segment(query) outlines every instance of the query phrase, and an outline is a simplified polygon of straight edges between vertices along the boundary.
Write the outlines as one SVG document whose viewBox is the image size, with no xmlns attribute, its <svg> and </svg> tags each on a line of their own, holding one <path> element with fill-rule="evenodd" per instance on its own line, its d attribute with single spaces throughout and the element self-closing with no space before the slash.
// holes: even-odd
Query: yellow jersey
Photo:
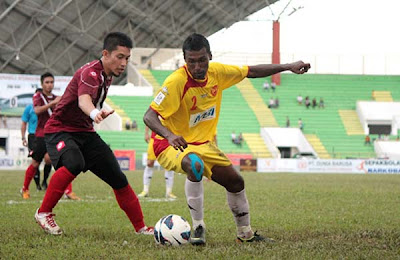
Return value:
<svg viewBox="0 0 400 260">
<path fill-rule="evenodd" d="M 208 71 L 204 80 L 195 80 L 187 69 L 186 65 L 173 72 L 164 82 L 150 106 L 161 118 L 162 124 L 176 135 L 180 135 L 190 144 L 199 144 L 214 140 L 219 116 L 223 90 L 228 88 L 244 79 L 248 74 L 248 66 L 241 67 L 232 65 L 226 65 L 214 62 L 209 64 Z M 156 139 L 163 139 L 157 135 Z"/>
</svg>

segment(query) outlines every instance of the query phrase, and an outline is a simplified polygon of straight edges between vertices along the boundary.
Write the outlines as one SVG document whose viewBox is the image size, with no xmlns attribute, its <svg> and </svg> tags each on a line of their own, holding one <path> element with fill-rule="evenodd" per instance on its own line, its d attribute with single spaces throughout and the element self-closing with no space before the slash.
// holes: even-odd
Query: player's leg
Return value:
<svg viewBox="0 0 400 260">
<path fill-rule="evenodd" d="M 232 212 L 237 228 L 237 242 L 243 242 L 264 241 L 273 242 L 273 240 L 268 238 L 263 237 L 253 232 L 250 223 L 250 216 L 249 203 L 246 196 L 245 187 L 244 181 L 241 175 L 234 169 L 232 165 L 226 166 L 220 166 L 216 165 L 212 167 L 212 180 L 216 182 L 225 188 L 227 193 L 227 198 L 228 204 Z"/>
<path fill-rule="evenodd" d="M 39 168 L 38 168 L 35 175 L 34 174 L 34 178 L 33 178 L 36 185 L 36 187 L 38 191 L 42 190 L 40 183 L 40 172 Z"/>
<path fill-rule="evenodd" d="M 45 138 L 46 140 L 47 150 L 54 166 L 56 170 L 50 181 L 41 205 L 35 214 L 35 218 L 38 223 L 46 232 L 54 235 L 58 235 L 62 234 L 62 230 L 55 222 L 53 218 L 54 214 L 52 212 L 53 209 L 64 194 L 64 192 L 67 187 L 85 167 L 85 162 L 76 140 L 69 133 L 61 132 L 62 133 L 47 134 Z"/>
<path fill-rule="evenodd" d="M 82 199 L 76 195 L 74 191 L 73 193 L 72 183 L 72 181 L 67 187 L 64 192 L 64 197 L 71 200 L 76 200 L 78 201 Z"/>
<path fill-rule="evenodd" d="M 86 144 L 83 152 L 85 159 L 88 163 L 88 169 L 92 171 L 97 176 L 112 187 L 117 201 L 120 207 L 126 214 L 134 227 L 136 232 L 140 234 L 153 235 L 154 229 L 145 225 L 141 206 L 137 196 L 129 184 L 125 175 L 121 170 L 115 156 L 107 144 L 95 133 L 91 133 L 89 140 Z"/>
<path fill-rule="evenodd" d="M 150 185 L 154 170 L 154 165 L 155 161 L 151 159 L 147 159 L 147 164 L 144 170 L 143 177 L 143 190 L 139 195 L 138 193 L 138 197 L 148 197 L 149 195 L 149 189 Z"/>
<path fill-rule="evenodd" d="M 147 157 L 147 164 L 144 170 L 143 177 L 143 191 L 137 196 L 142 197 L 148 197 L 149 193 L 149 189 L 154 169 L 154 165 L 156 158 L 153 147 L 154 143 L 154 139 L 152 138 L 151 138 L 148 144 Z"/>
<path fill-rule="evenodd" d="M 28 144 L 29 156 L 27 157 L 31 157 L 31 152 L 33 149 L 34 142 L 35 138 L 35 135 L 33 134 L 29 134 L 28 137 Z M 40 172 L 39 168 L 38 168 L 34 177 L 35 185 L 36 183 L 37 190 L 41 190 L 40 181 Z"/>
<path fill-rule="evenodd" d="M 31 182 L 38 170 L 41 161 L 43 160 L 46 149 L 45 147 L 44 138 L 37 137 L 39 138 L 35 138 L 33 149 L 31 153 L 32 161 L 28 168 L 26 170 L 25 175 L 24 182 L 23 186 L 21 190 L 21 194 L 24 199 L 28 199 L 30 197 L 29 192 L 29 186 Z"/>
<path fill-rule="evenodd" d="M 23 186 L 20 191 L 21 194 L 23 199 L 28 199 L 30 198 L 29 187 L 30 184 L 32 179 L 33 179 L 38 170 L 40 163 L 33 159 L 31 163 L 26 170 L 24 178 L 24 181 Z"/>
<path fill-rule="evenodd" d="M 176 199 L 177 197 L 172 192 L 174 180 L 174 176 L 175 172 L 173 171 L 171 171 L 165 170 L 165 175 L 164 173 L 166 184 L 166 198 L 169 199 Z"/>
<path fill-rule="evenodd" d="M 44 170 L 43 169 L 44 175 L 42 185 L 42 189 L 46 190 L 48 185 L 47 182 L 49 176 L 52 168 L 51 161 L 49 156 L 47 152 L 44 158 L 45 163 Z"/>
<path fill-rule="evenodd" d="M 190 243 L 194 245 L 204 245 L 206 241 L 205 236 L 204 209 L 204 197 L 203 182 L 202 182 L 204 170 L 204 163 L 198 154 L 194 153 L 189 153 L 183 158 L 182 163 L 182 169 L 186 172 L 187 176 L 185 183 L 185 193 L 187 202 L 190 212 L 192 219 L 192 223 L 193 231 L 190 238 Z"/>
</svg>

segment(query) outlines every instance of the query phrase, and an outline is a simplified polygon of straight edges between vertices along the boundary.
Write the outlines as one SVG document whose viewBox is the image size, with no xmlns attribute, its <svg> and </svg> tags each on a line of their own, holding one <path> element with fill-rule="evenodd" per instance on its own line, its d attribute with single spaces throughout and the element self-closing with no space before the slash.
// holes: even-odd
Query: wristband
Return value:
<svg viewBox="0 0 400 260">
<path fill-rule="evenodd" d="M 98 112 L 99 113 L 101 112 L 97 109 L 93 109 L 90 113 L 90 117 L 94 122 L 96 115 L 97 117 Z"/>
</svg>

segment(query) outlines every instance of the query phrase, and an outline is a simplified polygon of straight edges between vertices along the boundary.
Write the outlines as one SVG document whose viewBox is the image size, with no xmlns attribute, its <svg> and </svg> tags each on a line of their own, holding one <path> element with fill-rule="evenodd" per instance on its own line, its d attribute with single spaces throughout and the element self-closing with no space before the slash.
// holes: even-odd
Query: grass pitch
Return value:
<svg viewBox="0 0 400 260">
<path fill-rule="evenodd" d="M 235 224 L 227 204 L 224 188 L 212 182 L 204 182 L 205 198 L 205 219 L 207 227 L 207 245 L 203 247 L 195 247 L 188 245 L 176 248 L 157 246 L 152 236 L 137 236 L 128 219 L 118 206 L 111 189 L 104 183 L 91 173 L 81 174 L 73 183 L 74 191 L 84 200 L 80 201 L 61 200 L 54 210 L 57 223 L 66 231 L 64 235 L 56 237 L 45 234 L 35 222 L 33 216 L 40 204 L 45 192 L 37 192 L 32 181 L 31 188 L 31 199 L 24 201 L 19 194 L 19 190 L 23 183 L 24 173 L 20 171 L 1 171 L 0 176 L 0 259 L 344 259 L 400 259 L 400 175 L 277 174 L 243 173 L 246 183 L 247 195 L 250 203 L 252 228 L 261 234 L 275 238 L 277 242 L 272 245 L 260 243 L 256 244 L 239 245 L 235 243 Z M 155 171 L 149 192 L 151 197 L 140 200 L 147 225 L 154 225 L 162 216 L 172 213 L 180 215 L 191 221 L 184 196 L 185 175 L 176 175 L 174 192 L 179 198 L 173 202 L 164 200 L 165 187 L 163 172 Z M 134 190 L 139 193 L 142 187 L 142 171 L 127 172 L 128 178 Z"/>
</svg>

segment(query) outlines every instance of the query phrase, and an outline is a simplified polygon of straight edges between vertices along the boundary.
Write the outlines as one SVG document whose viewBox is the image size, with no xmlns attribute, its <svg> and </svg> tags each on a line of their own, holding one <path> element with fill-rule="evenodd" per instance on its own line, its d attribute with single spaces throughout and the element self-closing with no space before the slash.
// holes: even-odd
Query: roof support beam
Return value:
<svg viewBox="0 0 400 260">
<path fill-rule="evenodd" d="M 20 52 L 37 34 L 41 29 L 45 27 L 47 23 L 51 22 L 62 10 L 72 2 L 72 0 L 66 0 L 63 5 L 58 8 L 53 14 L 52 16 L 51 16 L 34 31 L 21 45 L 19 45 L 16 53 Z M 2 71 L 14 57 L 15 56 L 11 56 L 0 68 L 0 71 Z"/>
<path fill-rule="evenodd" d="M 41 67 L 39 68 L 47 69 L 51 71 L 52 72 L 57 75 L 61 75 L 58 71 L 53 68 L 49 67 L 46 67 L 46 64 L 41 63 L 43 62 L 39 62 L 39 61 L 34 59 L 28 55 L 24 53 L 20 53 L 20 55 L 24 58 L 26 58 L 31 61 L 35 63 Z M 2 45 L 9 49 L 14 50 L 12 51 L 17 52 L 17 50 L 11 46 L 4 42 L 0 40 L 0 45 Z M 12 58 L 14 57 L 13 55 Z M 3 65 L 2 67 L 4 67 Z"/>
<path fill-rule="evenodd" d="M 1 12 L 0 18 L 0 22 L 14 7 L 22 0 L 16 0 L 2 13 Z"/>
<path fill-rule="evenodd" d="M 119 4 L 120 0 L 118 0 L 100 16 L 99 16 L 97 20 L 95 21 L 84 30 L 83 33 L 86 34 L 92 28 L 100 21 Z M 65 48 L 63 52 L 61 52 L 59 56 L 52 61 L 49 66 L 51 67 L 63 56 L 81 39 L 78 36 L 73 42 L 69 44 L 69 46 Z M 96 40 L 97 42 L 97 39 Z"/>
</svg>

